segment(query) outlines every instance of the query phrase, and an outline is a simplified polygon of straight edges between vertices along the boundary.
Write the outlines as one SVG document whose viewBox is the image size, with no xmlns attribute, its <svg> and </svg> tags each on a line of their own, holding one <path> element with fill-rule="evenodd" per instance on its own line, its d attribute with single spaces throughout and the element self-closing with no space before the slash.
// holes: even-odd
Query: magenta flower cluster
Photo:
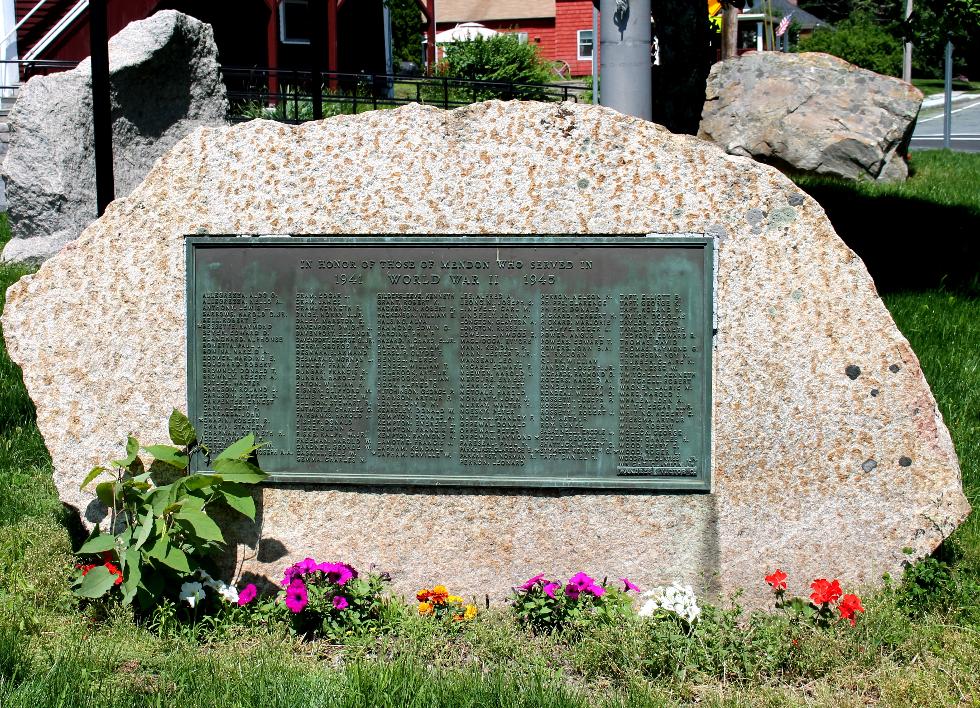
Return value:
<svg viewBox="0 0 980 708">
<path fill-rule="evenodd" d="M 285 597 L 284 601 L 289 610 L 294 613 L 301 613 L 309 602 L 308 584 L 324 582 L 342 587 L 350 580 L 357 578 L 357 572 L 352 566 L 342 563 L 317 563 L 313 558 L 306 558 L 286 569 L 282 583 L 285 587 Z M 341 595 L 337 595 L 332 598 L 333 607 L 338 610 L 345 610 L 349 604 L 346 598 Z"/>
<path fill-rule="evenodd" d="M 574 575 L 563 585 L 559 582 L 546 579 L 544 574 L 539 574 L 530 578 L 516 589 L 527 592 L 539 587 L 543 593 L 552 599 L 556 599 L 556 594 L 560 589 L 569 600 L 578 600 L 581 595 L 586 594 L 601 598 L 606 592 L 606 588 L 584 572 L 579 572 Z M 639 592 L 639 588 L 625 577 L 620 579 L 624 584 L 624 591 L 634 591 Z"/>
</svg>

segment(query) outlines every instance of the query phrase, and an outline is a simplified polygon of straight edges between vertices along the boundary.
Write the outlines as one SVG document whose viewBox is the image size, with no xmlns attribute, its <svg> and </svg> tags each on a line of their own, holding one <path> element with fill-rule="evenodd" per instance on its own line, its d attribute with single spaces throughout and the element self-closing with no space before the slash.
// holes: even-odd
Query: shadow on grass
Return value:
<svg viewBox="0 0 980 708">
<path fill-rule="evenodd" d="M 851 186 L 833 182 L 803 182 L 799 186 L 822 205 L 838 234 L 863 260 L 881 293 L 916 291 L 939 288 L 975 296 L 980 295 L 980 211 L 962 205 L 947 205 L 907 196 L 865 194 Z"/>
</svg>

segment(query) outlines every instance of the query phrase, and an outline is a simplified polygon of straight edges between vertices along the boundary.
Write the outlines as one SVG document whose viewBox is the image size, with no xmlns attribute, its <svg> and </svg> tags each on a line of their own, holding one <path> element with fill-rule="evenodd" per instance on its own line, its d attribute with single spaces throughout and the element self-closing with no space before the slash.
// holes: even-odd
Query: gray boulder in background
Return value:
<svg viewBox="0 0 980 708">
<path fill-rule="evenodd" d="M 42 261 L 59 251 L 64 244 L 76 238 L 97 216 L 90 60 L 86 59 L 74 70 L 32 78 L 22 86 L 11 116 L 11 141 L 2 169 L 13 237 L 2 252 L 2 261 Z M 128 195 L 144 178 L 156 160 L 187 134 L 201 125 L 220 125 L 226 122 L 227 102 L 211 25 L 170 9 L 130 24 L 109 41 L 109 54 L 113 128 L 113 159 L 116 198 Z"/>
<path fill-rule="evenodd" d="M 860 179 L 903 182 L 909 173 L 904 159 L 923 97 L 918 89 L 896 78 L 880 75 L 826 54 L 761 52 L 717 63 L 711 68 L 698 136 L 713 141 L 732 154 L 747 156 L 790 170 Z"/>
</svg>

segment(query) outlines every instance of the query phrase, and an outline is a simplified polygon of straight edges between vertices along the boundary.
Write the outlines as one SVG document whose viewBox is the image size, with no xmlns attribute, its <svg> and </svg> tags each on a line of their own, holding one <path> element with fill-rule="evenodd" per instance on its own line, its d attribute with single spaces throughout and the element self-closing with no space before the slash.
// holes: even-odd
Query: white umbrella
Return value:
<svg viewBox="0 0 980 708">
<path fill-rule="evenodd" d="M 461 41 L 468 41 L 476 39 L 477 37 L 488 38 L 500 33 L 475 22 L 467 22 L 458 25 L 451 29 L 438 33 L 435 38 L 437 44 L 443 44 Z"/>
</svg>

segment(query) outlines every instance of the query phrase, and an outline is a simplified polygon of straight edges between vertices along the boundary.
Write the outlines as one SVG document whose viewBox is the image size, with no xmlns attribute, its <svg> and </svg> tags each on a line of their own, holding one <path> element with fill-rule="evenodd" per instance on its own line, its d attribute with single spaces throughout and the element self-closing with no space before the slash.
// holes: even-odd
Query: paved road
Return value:
<svg viewBox="0 0 980 708">
<path fill-rule="evenodd" d="M 953 104 L 952 119 L 952 150 L 980 153 L 980 95 L 976 99 L 964 100 Z M 943 116 L 940 108 L 938 113 L 931 109 L 918 119 L 912 138 L 911 149 L 931 149 L 942 148 Z"/>
</svg>

